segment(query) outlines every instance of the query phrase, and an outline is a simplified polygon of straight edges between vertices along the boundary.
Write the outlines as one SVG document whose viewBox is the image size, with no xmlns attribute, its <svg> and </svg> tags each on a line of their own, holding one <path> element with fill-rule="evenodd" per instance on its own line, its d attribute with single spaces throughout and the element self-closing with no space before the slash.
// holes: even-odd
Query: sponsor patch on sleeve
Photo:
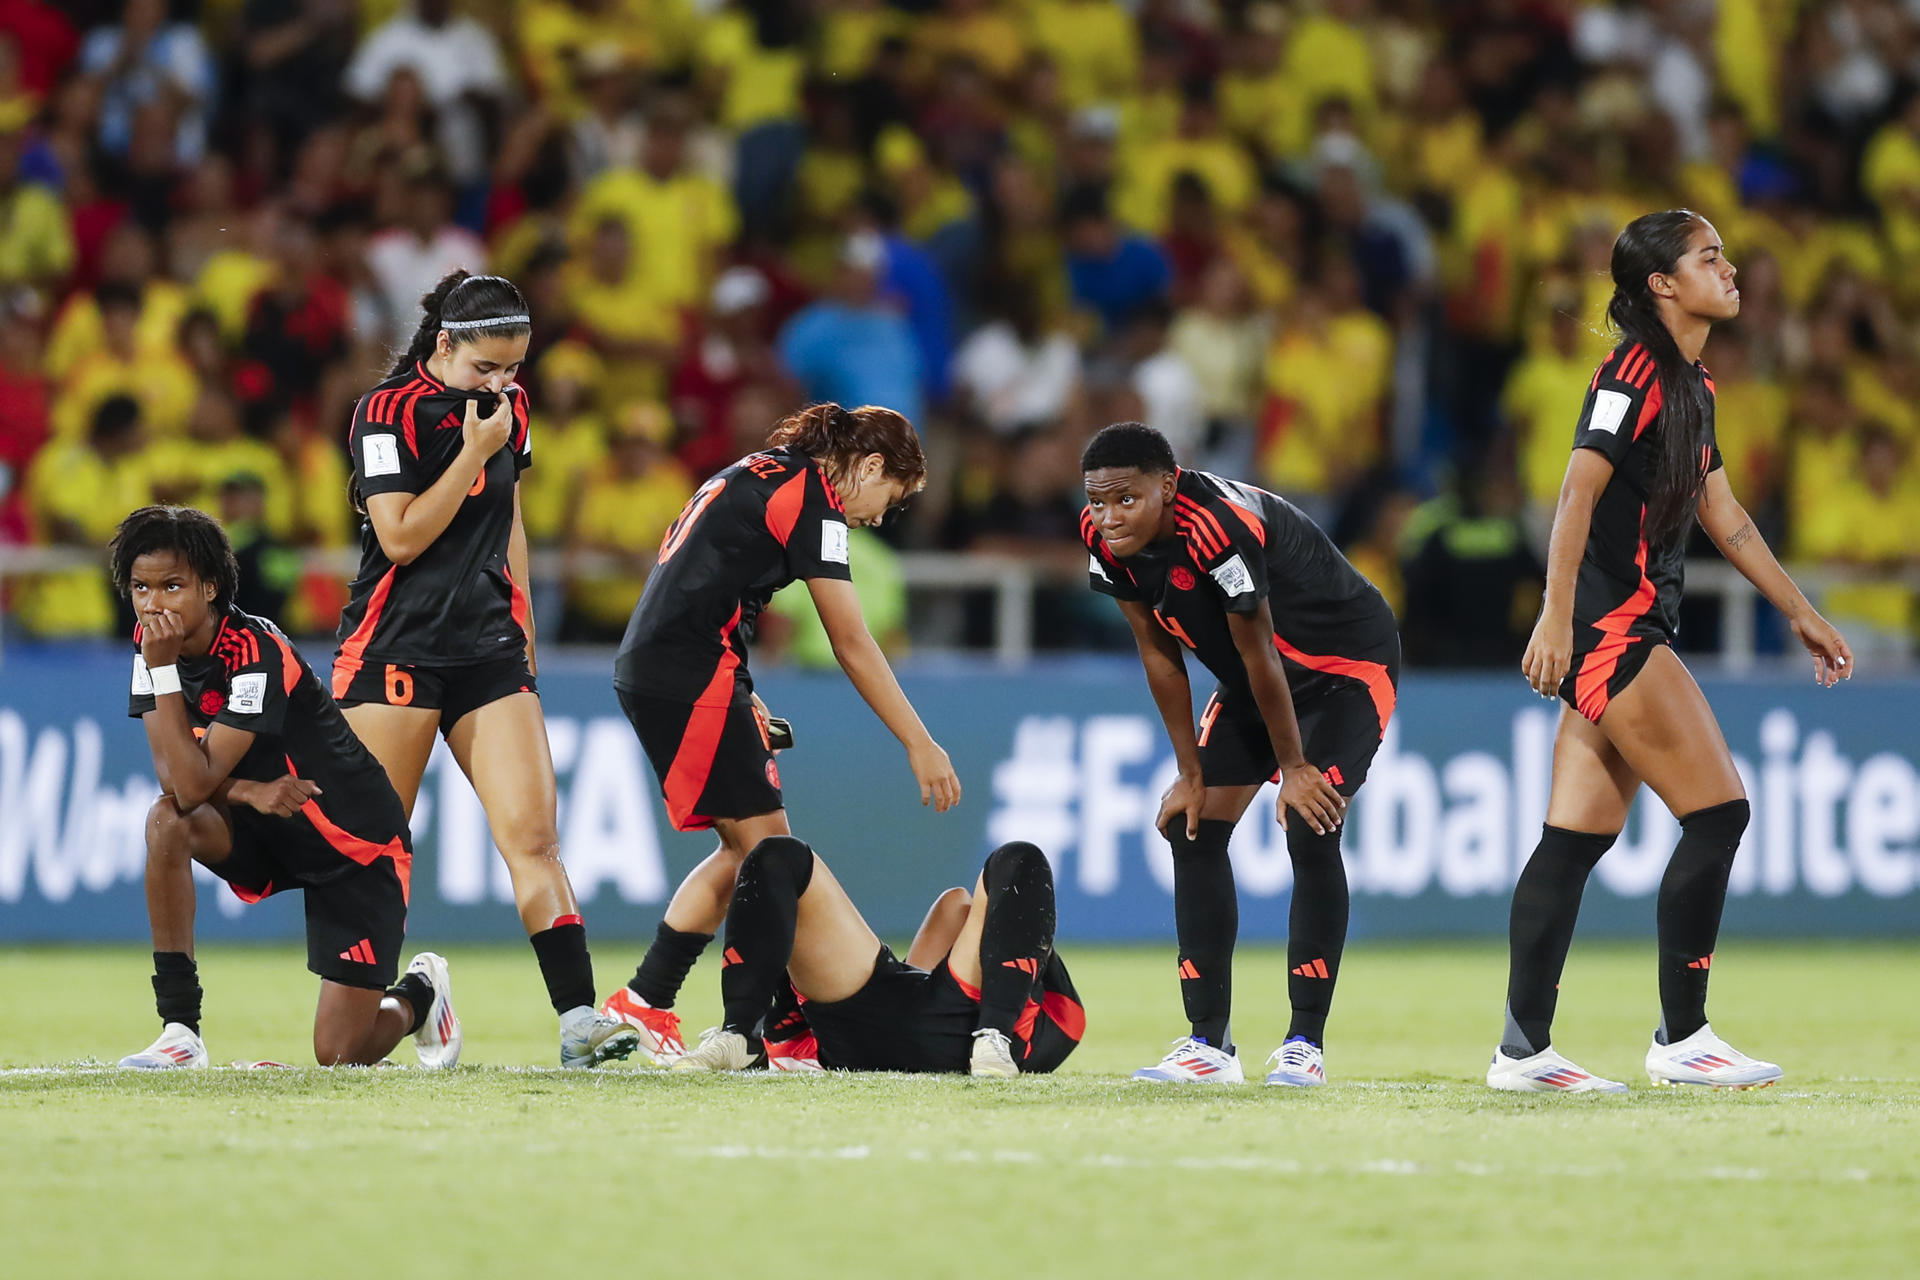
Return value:
<svg viewBox="0 0 1920 1280">
<path fill-rule="evenodd" d="M 370 434 L 362 437 L 364 474 L 370 478 L 387 475 L 397 475 L 401 470 L 397 438 L 390 434 Z"/>
<path fill-rule="evenodd" d="M 227 709 L 235 714 L 257 714 L 264 710 L 267 689 L 268 673 L 256 672 L 238 676 L 233 679 Z"/>
<path fill-rule="evenodd" d="M 135 696 L 145 696 L 154 694 L 154 686 L 148 666 L 142 654 L 136 653 L 133 658 L 130 693 Z"/>
<path fill-rule="evenodd" d="M 849 531 L 847 525 L 835 520 L 823 520 L 821 528 L 821 548 L 820 557 L 823 562 L 840 564 L 844 565 L 848 563 L 848 543 Z"/>
<path fill-rule="evenodd" d="M 1600 390 L 1596 394 L 1592 412 L 1588 421 L 1588 431 L 1616 433 L 1623 422 L 1632 402 L 1628 395 L 1614 390 Z"/>
<path fill-rule="evenodd" d="M 1253 580 L 1241 556 L 1236 554 L 1211 570 L 1211 574 L 1223 592 L 1230 598 L 1255 591 Z"/>
</svg>

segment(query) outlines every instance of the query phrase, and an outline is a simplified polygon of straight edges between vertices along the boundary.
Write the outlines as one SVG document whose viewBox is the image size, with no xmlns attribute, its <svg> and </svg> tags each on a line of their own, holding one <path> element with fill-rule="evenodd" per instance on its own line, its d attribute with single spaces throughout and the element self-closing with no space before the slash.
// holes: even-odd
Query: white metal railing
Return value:
<svg viewBox="0 0 1920 1280">
<path fill-rule="evenodd" d="M 921 551 L 902 553 L 899 562 L 908 591 L 935 594 L 990 592 L 994 601 L 994 656 L 1003 663 L 1018 664 L 1032 655 L 1035 589 L 1044 586 L 1078 586 L 1084 577 L 1055 563 L 1031 561 L 1008 555 Z M 1689 561 L 1686 586 L 1690 596 L 1712 595 L 1721 603 L 1721 660 L 1728 671 L 1750 671 L 1757 657 L 1756 590 L 1732 565 L 1715 557 Z M 103 553 L 83 547 L 0 546 L 0 591 L 11 577 L 102 565 Z M 1892 575 L 1816 566 L 1790 567 L 1796 582 L 1816 600 L 1824 588 L 1859 581 L 1897 581 L 1920 593 L 1920 569 Z M 551 583 L 591 569 L 624 570 L 612 557 L 545 550 L 532 553 L 531 567 L 536 580 Z M 304 569 L 348 578 L 357 570 L 358 554 L 352 547 L 305 552 Z"/>
</svg>

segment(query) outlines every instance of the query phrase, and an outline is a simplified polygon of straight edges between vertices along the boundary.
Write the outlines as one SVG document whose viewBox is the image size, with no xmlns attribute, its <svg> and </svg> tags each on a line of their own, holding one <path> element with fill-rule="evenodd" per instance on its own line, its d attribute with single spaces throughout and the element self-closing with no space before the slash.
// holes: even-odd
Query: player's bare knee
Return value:
<svg viewBox="0 0 1920 1280">
<path fill-rule="evenodd" d="M 359 1049 L 364 1036 L 315 1028 L 313 1046 L 316 1060 L 319 1066 L 338 1066 L 363 1065 Z"/>
<path fill-rule="evenodd" d="M 535 867 L 561 864 L 561 845 L 556 830 L 550 826 L 541 825 L 518 829 L 511 828 L 495 837 L 503 856 L 512 865 Z"/>
<path fill-rule="evenodd" d="M 183 859 L 189 857 L 191 852 L 191 825 L 186 815 L 181 812 L 172 796 L 163 794 L 149 809 L 145 830 L 148 855 Z"/>
</svg>

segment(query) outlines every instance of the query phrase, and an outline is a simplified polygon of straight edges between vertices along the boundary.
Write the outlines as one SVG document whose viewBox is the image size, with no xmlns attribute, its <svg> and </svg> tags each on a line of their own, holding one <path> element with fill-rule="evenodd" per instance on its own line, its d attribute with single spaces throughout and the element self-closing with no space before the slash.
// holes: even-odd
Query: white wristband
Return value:
<svg viewBox="0 0 1920 1280">
<path fill-rule="evenodd" d="M 151 668 L 149 672 L 153 686 L 153 692 L 156 697 L 163 694 L 182 692 L 182 684 L 175 664 Z"/>
</svg>

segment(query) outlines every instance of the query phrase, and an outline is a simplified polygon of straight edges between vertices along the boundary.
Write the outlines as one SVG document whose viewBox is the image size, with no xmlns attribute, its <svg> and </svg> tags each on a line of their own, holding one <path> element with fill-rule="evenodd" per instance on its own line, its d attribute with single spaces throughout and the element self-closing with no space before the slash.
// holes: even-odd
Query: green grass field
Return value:
<svg viewBox="0 0 1920 1280">
<path fill-rule="evenodd" d="M 1182 1029 L 1166 950 L 1067 950 L 1091 1017 L 1087 1042 L 1060 1076 L 1003 1082 L 873 1076 L 686 1078 L 630 1067 L 561 1075 L 533 960 L 525 949 L 449 949 L 470 1064 L 443 1076 L 398 1069 L 145 1075 L 85 1067 L 143 1046 L 155 1032 L 144 952 L 132 948 L 0 950 L 0 1274 L 12 1277 L 122 1276 L 168 1270 L 195 1276 L 498 1276 L 683 1274 L 936 1277 L 1213 1275 L 1426 1276 L 1691 1274 L 1836 1277 L 1920 1275 L 1920 947 L 1730 944 L 1714 968 L 1715 1026 L 1738 1045 L 1788 1068 L 1783 1085 L 1744 1094 L 1650 1089 L 1639 1064 L 1654 1017 L 1651 947 L 1578 947 L 1564 985 L 1558 1043 L 1586 1067 L 1636 1084 L 1627 1097 L 1538 1098 L 1491 1094 L 1478 1082 L 1497 1027 L 1505 957 L 1496 947 L 1358 945 L 1348 955 L 1330 1048 L 1331 1086 L 1317 1091 L 1136 1086 L 1123 1079 Z M 227 948 L 201 955 L 213 1058 L 307 1060 L 313 986 L 295 949 Z M 1236 1030 L 1250 1077 L 1285 1029 L 1284 961 L 1278 951 L 1242 952 Z M 718 1012 L 711 964 L 697 969 L 683 1011 L 695 1032 Z"/>
</svg>

